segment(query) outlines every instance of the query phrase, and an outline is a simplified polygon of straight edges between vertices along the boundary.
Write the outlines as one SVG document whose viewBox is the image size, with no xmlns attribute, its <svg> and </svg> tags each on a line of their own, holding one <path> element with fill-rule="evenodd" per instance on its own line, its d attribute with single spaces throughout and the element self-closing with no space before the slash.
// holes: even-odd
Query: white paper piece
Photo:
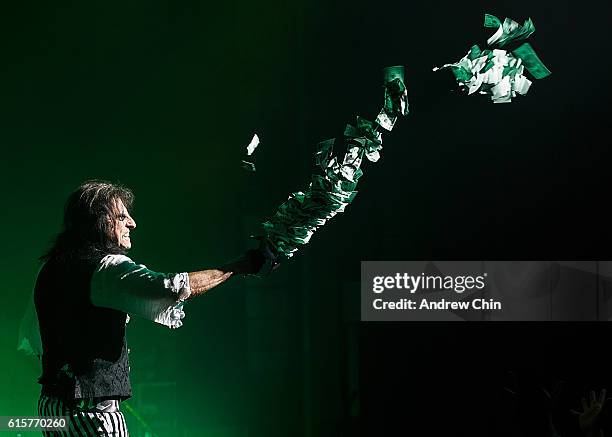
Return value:
<svg viewBox="0 0 612 437">
<path fill-rule="evenodd" d="M 491 88 L 492 94 L 493 97 L 496 98 L 500 97 L 505 96 L 510 93 L 511 88 L 510 83 L 510 77 L 506 76 L 496 85 Z"/>
<path fill-rule="evenodd" d="M 500 39 L 503 34 L 503 27 L 501 26 L 499 26 L 496 32 L 487 40 L 487 44 L 490 46 L 494 43 Z"/>
<path fill-rule="evenodd" d="M 247 147 L 247 155 L 251 155 L 257 147 L 258 146 L 260 141 L 258 136 L 255 133 L 251 141 Z"/>
<path fill-rule="evenodd" d="M 514 81 L 514 85 L 513 87 L 516 92 L 522 95 L 525 95 L 528 91 L 532 83 L 529 79 L 522 75 L 516 75 Z"/>
<path fill-rule="evenodd" d="M 484 75 L 480 74 L 477 74 L 475 78 L 472 78 L 472 80 L 470 83 L 469 87 L 468 94 L 472 94 L 478 90 L 482 84 L 483 83 Z"/>
</svg>

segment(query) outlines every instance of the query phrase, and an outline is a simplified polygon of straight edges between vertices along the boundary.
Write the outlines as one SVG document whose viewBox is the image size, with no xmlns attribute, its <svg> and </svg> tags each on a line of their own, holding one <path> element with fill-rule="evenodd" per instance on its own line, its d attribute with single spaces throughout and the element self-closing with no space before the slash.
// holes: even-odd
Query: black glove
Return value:
<svg viewBox="0 0 612 437">
<path fill-rule="evenodd" d="M 259 270 L 256 274 L 261 277 L 270 274 L 274 270 L 280 266 L 281 259 L 271 244 L 265 238 L 259 237 L 260 241 L 260 245 L 257 250 L 262 257 L 264 261 Z"/>
<path fill-rule="evenodd" d="M 247 250 L 241 257 L 221 267 L 220 270 L 226 271 L 231 271 L 237 274 L 264 276 L 268 274 L 280 265 L 279 256 L 275 252 L 270 244 L 263 237 L 258 237 L 260 244 L 259 248 Z"/>
</svg>

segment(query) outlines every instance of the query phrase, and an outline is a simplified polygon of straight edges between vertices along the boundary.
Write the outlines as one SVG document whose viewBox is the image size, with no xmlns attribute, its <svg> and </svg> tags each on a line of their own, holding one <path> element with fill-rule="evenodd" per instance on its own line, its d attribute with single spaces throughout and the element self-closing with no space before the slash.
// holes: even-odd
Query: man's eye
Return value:
<svg viewBox="0 0 612 437">
<path fill-rule="evenodd" d="M 123 215 L 119 215 L 118 218 L 120 221 L 124 221 L 127 217 L 128 216 L 121 214 Z"/>
</svg>

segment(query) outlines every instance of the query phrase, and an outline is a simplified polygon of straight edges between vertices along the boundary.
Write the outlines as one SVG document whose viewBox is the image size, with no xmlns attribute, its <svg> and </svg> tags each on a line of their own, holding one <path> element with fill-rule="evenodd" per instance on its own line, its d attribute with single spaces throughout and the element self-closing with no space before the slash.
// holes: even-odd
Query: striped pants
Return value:
<svg viewBox="0 0 612 437">
<path fill-rule="evenodd" d="M 112 412 L 106 412 L 100 409 L 100 403 L 98 407 L 83 409 L 76 407 L 70 407 L 59 399 L 41 394 L 38 404 L 38 414 L 40 417 L 59 416 L 68 416 L 68 429 L 64 431 L 43 431 L 43 436 L 47 437 L 66 436 L 88 437 L 93 436 L 118 437 L 125 437 L 129 436 L 124 416 L 118 407 L 118 401 L 107 401 L 106 404 Z"/>
</svg>

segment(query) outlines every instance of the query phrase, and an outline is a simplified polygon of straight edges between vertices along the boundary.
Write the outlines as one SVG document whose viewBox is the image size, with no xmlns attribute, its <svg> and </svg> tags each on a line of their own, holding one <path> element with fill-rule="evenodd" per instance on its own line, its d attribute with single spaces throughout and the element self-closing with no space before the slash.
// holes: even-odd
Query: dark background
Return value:
<svg viewBox="0 0 612 437">
<path fill-rule="evenodd" d="M 257 2 L 143 1 L 37 2 L 5 3 L 0 10 L 0 100 L 3 200 L 3 274 L 1 415 L 35 414 L 37 366 L 15 352 L 17 331 L 38 267 L 36 260 L 59 229 L 63 203 L 69 192 L 85 179 L 102 178 L 125 183 L 137 193 L 132 258 L 159 271 L 190 271 L 225 262 L 253 244 L 249 238 L 290 192 L 306 189 L 317 141 L 336 136 L 358 115 L 373 119 L 382 103 L 381 67 L 405 64 L 411 114 L 386 136 L 380 162 L 365 163 L 357 200 L 316 234 L 310 243 L 268 279 L 233 280 L 188 307 L 186 325 L 175 333 L 134 318 L 128 330 L 135 395 L 129 405 L 161 435 L 272 436 L 398 435 L 425 429 L 428 435 L 453 435 L 465 431 L 493 436 L 500 412 L 510 411 L 501 397 L 509 369 L 519 369 L 531 389 L 560 377 L 572 381 L 575 396 L 587 386 L 609 386 L 608 324 L 474 324 L 358 323 L 359 275 L 361 260 L 608 259 L 612 234 L 608 225 L 610 64 L 609 7 L 603 3 L 503 1 L 485 2 Z M 537 29 L 529 41 L 553 74 L 533 84 L 527 96 L 496 106 L 484 96 L 460 96 L 448 71 L 432 73 L 432 67 L 459 60 L 474 42 L 483 45 L 491 31 L 482 27 L 484 12 L 520 21 L 531 16 Z M 255 155 L 257 172 L 247 174 L 239 164 L 254 132 L 263 140 Z M 143 428 L 131 413 L 125 413 L 134 436 Z"/>
</svg>

